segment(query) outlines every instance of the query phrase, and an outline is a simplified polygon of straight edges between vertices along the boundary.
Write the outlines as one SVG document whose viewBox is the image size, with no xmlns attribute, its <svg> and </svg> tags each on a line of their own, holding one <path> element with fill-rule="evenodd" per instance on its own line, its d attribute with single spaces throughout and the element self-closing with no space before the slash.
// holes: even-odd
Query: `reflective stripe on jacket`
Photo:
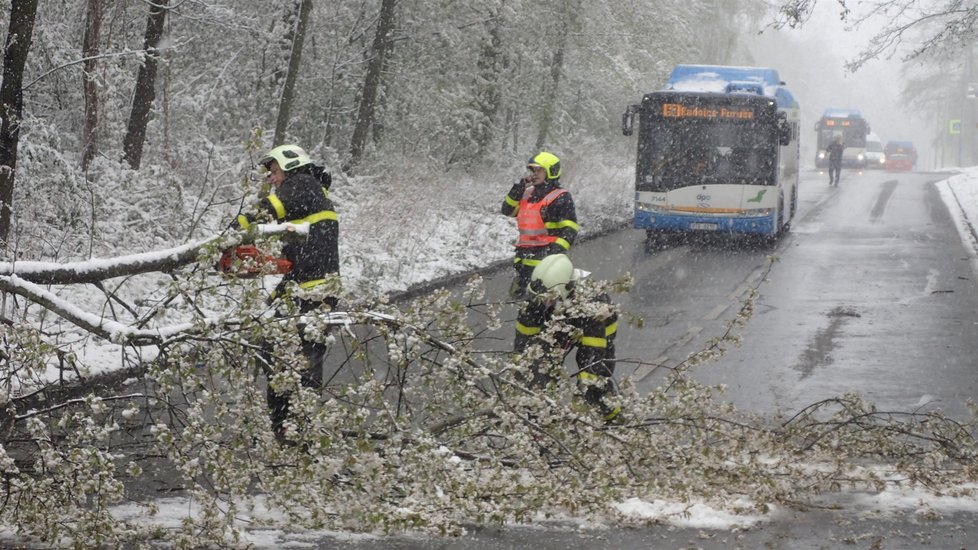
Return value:
<svg viewBox="0 0 978 550">
<path fill-rule="evenodd" d="M 338 217 L 324 180 L 302 167 L 287 173 L 282 185 L 273 193 L 263 198 L 257 205 L 258 212 L 239 216 L 237 220 L 239 226 L 246 229 L 255 222 L 270 218 L 279 222 L 310 223 L 309 235 L 303 240 L 283 243 L 282 255 L 293 263 L 292 271 L 286 274 L 276 291 L 279 296 L 287 284 L 293 282 L 303 287 L 317 286 L 330 275 L 339 273 L 338 235 L 339 231 Z"/>
<path fill-rule="evenodd" d="M 553 190 L 538 202 L 533 203 L 528 200 L 532 194 L 532 188 L 527 188 L 519 205 L 517 216 L 517 225 L 519 232 L 519 237 L 513 245 L 517 247 L 536 247 L 545 246 L 557 241 L 559 237 L 549 233 L 547 225 L 543 218 L 542 209 L 548 206 L 559 196 L 567 192 L 567 189 L 560 188 Z"/>
</svg>

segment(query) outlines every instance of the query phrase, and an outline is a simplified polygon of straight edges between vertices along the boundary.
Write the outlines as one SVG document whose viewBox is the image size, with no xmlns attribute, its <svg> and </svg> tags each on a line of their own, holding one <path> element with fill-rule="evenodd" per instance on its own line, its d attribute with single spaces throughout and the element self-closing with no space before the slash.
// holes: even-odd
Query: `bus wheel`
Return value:
<svg viewBox="0 0 978 550">
<path fill-rule="evenodd" d="M 783 194 L 779 195 L 777 216 L 775 221 L 775 225 L 771 234 L 769 234 L 762 238 L 761 242 L 764 247 L 773 247 L 777 245 L 778 241 L 787 229 L 785 223 Z"/>
<path fill-rule="evenodd" d="M 776 221 L 776 225 L 773 237 L 775 240 L 783 234 L 786 229 L 784 207 L 784 197 L 783 192 L 779 194 L 778 205 L 778 212 Z"/>
</svg>

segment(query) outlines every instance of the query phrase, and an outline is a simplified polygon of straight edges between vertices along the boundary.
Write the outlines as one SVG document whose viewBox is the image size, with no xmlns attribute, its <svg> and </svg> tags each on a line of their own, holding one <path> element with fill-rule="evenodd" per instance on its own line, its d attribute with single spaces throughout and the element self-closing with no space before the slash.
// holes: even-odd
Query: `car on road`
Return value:
<svg viewBox="0 0 978 550">
<path fill-rule="evenodd" d="M 874 133 L 867 134 L 865 152 L 866 169 L 881 169 L 885 168 L 885 157 L 883 145 L 878 135 Z"/>
<path fill-rule="evenodd" d="M 885 162 L 885 168 L 888 170 L 896 170 L 907 171 L 914 170 L 917 160 L 917 151 L 911 141 L 889 141 L 884 148 Z"/>
</svg>

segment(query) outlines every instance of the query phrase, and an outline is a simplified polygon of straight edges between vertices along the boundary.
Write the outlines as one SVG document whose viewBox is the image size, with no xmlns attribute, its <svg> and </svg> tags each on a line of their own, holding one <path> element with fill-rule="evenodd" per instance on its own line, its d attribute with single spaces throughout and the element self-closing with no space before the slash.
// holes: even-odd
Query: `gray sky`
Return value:
<svg viewBox="0 0 978 550">
<path fill-rule="evenodd" d="M 844 65 L 864 48 L 875 29 L 864 26 L 857 31 L 847 30 L 839 18 L 835 2 L 820 2 L 810 20 L 800 29 L 767 30 L 750 42 L 749 47 L 755 58 L 754 64 L 776 68 L 802 106 L 802 164 L 811 163 L 814 156 L 814 123 L 826 107 L 859 108 L 882 140 L 913 140 L 919 151 L 922 165 L 930 166 L 931 157 L 927 146 L 932 132 L 921 119 L 914 119 L 911 110 L 900 99 L 902 88 L 899 81 L 905 66 L 896 54 L 890 59 L 871 60 L 855 73 L 847 72 Z"/>
</svg>

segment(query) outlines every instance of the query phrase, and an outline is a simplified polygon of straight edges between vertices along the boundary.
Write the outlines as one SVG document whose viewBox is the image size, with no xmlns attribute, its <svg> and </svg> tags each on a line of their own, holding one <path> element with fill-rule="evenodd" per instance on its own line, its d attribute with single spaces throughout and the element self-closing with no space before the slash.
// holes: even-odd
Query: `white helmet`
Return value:
<svg viewBox="0 0 978 550">
<path fill-rule="evenodd" d="M 564 254 L 554 254 L 543 259 L 533 270 L 528 288 L 531 294 L 539 296 L 555 291 L 561 298 L 565 298 L 573 291 L 579 276 L 568 256 Z"/>
<path fill-rule="evenodd" d="M 291 144 L 286 144 L 274 148 L 267 153 L 258 163 L 267 169 L 270 163 L 276 161 L 283 172 L 287 172 L 311 163 L 311 159 L 305 151 L 297 145 Z"/>
</svg>

